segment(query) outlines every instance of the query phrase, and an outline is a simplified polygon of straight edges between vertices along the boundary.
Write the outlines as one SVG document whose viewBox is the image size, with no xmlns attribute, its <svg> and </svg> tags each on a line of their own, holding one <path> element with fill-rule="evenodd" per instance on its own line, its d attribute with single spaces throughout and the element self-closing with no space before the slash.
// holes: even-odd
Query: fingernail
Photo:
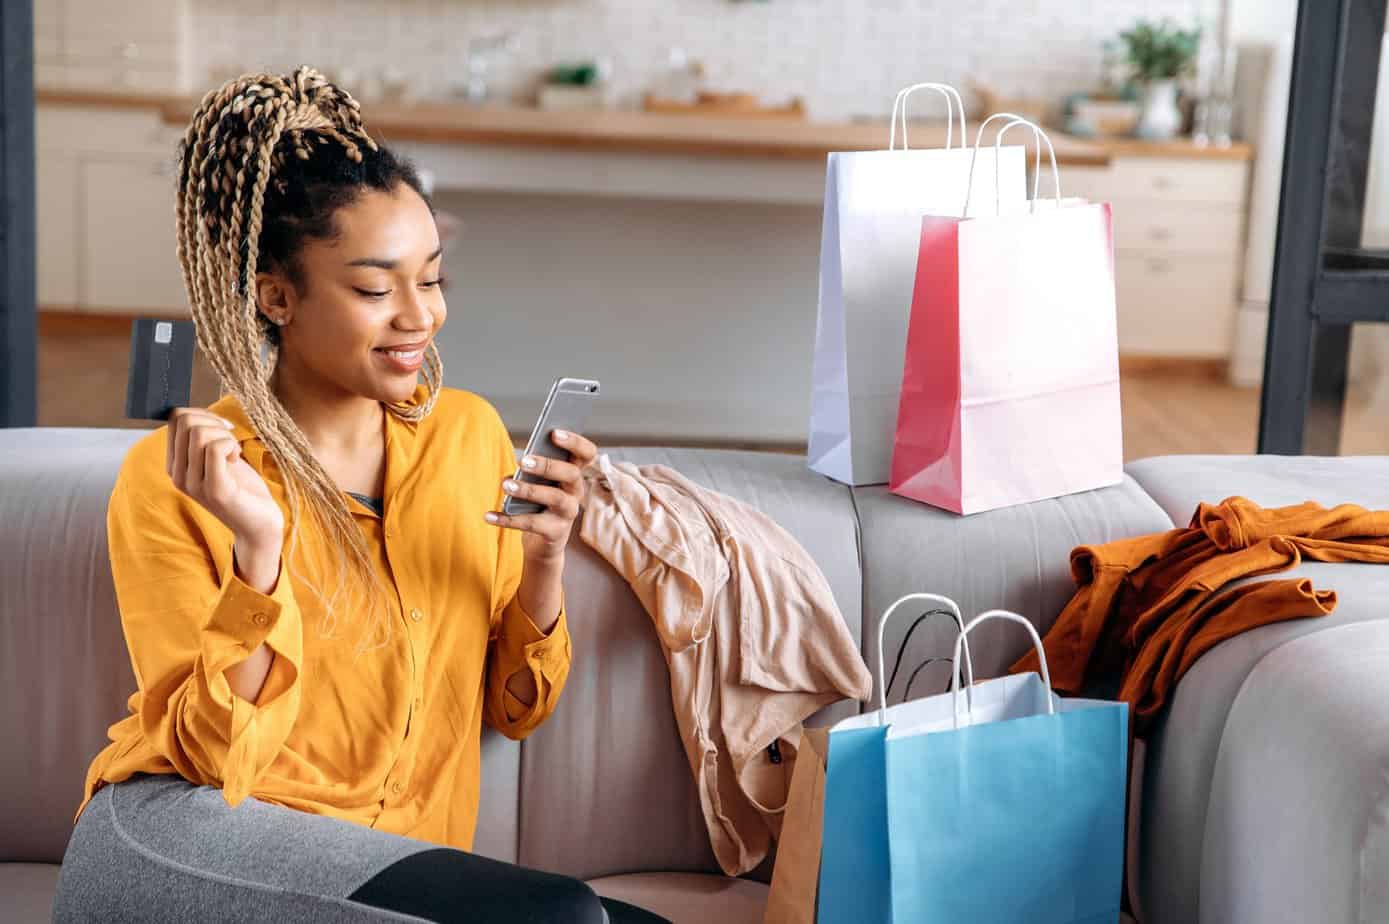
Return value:
<svg viewBox="0 0 1389 924">
<path fill-rule="evenodd" d="M 485 514 L 485 519 L 488 523 L 495 524 L 498 522 L 498 518 L 496 514 L 490 512 Z"/>
<path fill-rule="evenodd" d="M 556 440 L 561 442 L 569 440 L 569 433 L 564 430 L 556 430 L 554 434 Z"/>
<path fill-rule="evenodd" d="M 532 469 L 537 466 L 537 462 L 535 458 L 528 456 L 523 459 L 522 466 L 528 469 Z"/>
<path fill-rule="evenodd" d="M 218 418 L 226 428 L 230 430 L 234 428 L 234 424 L 224 418 Z"/>
<path fill-rule="evenodd" d="M 503 482 L 503 488 L 507 493 L 514 492 L 517 488 L 517 483 L 509 479 Z"/>
</svg>

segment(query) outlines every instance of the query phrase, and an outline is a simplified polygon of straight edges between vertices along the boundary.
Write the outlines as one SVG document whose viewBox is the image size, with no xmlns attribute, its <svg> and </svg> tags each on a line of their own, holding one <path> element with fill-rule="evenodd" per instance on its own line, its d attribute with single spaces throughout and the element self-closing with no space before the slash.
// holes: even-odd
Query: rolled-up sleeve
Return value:
<svg viewBox="0 0 1389 924">
<path fill-rule="evenodd" d="M 280 751 L 298 715 L 303 647 L 301 617 L 284 564 L 272 593 L 262 594 L 236 577 L 230 532 L 218 521 L 174 488 L 137 491 L 122 471 L 107 508 L 111 565 L 122 622 L 139 690 L 139 715 L 142 734 L 187 780 L 221 788 L 228 803 L 235 806 L 247 796 Z M 274 660 L 255 703 L 232 693 L 226 670 L 245 661 L 263 642 L 272 650 Z"/>
<path fill-rule="evenodd" d="M 488 670 L 487 721 L 509 738 L 520 739 L 528 735 L 551 715 L 558 704 L 571 664 L 571 644 L 563 607 L 557 621 L 548 634 L 542 632 L 514 597 L 503 611 L 498 632 L 491 645 Z M 511 678 L 520 671 L 531 675 L 537 691 L 536 701 L 528 705 L 516 697 L 506 686 Z"/>
</svg>

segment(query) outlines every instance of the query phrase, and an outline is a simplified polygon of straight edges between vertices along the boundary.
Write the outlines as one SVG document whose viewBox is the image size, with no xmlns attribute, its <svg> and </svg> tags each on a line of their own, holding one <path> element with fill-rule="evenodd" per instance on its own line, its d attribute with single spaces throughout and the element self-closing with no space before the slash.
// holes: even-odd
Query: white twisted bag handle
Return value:
<svg viewBox="0 0 1389 924">
<path fill-rule="evenodd" d="M 974 174 L 985 128 L 995 120 L 1005 118 L 1011 120 L 995 134 L 995 197 L 996 215 L 1001 214 L 999 164 L 1003 135 L 1014 126 L 1025 126 L 1032 129 L 1036 153 L 1036 164 L 1032 194 L 1030 201 L 1030 212 L 1035 213 L 1040 187 L 1042 146 L 1044 142 L 1049 155 L 1056 202 L 1059 208 L 1061 201 L 1061 192 L 1058 168 L 1053 144 L 1045 131 L 1032 121 L 1012 113 L 1004 112 L 991 115 L 980 124 L 976 137 L 968 178 L 965 202 L 960 217 L 967 217 L 972 191 Z"/>
<path fill-rule="evenodd" d="M 1055 714 L 1054 701 L 1045 651 L 1040 638 L 1034 626 L 1025 618 L 1013 612 L 1002 610 L 991 610 L 978 615 L 965 626 L 956 641 L 955 657 L 959 658 L 962 644 L 966 644 L 967 635 L 980 624 L 991 619 L 1004 619 L 1023 625 L 1031 637 L 1040 662 L 1041 678 L 1045 688 L 1047 711 L 1048 716 Z M 959 729 L 959 684 L 958 673 L 952 676 L 951 690 L 953 723 L 954 728 Z M 972 697 L 966 696 L 966 714 L 970 715 L 972 725 Z"/>
<path fill-rule="evenodd" d="M 957 89 L 945 84 L 932 82 L 913 84 L 899 91 L 894 102 L 890 124 L 890 137 L 889 150 L 895 150 L 899 113 L 904 151 L 909 149 L 907 133 L 907 101 L 911 94 L 917 90 L 928 89 L 937 91 L 945 98 L 947 107 L 947 135 L 945 149 L 952 150 L 954 122 L 958 116 L 960 139 L 960 149 L 967 147 L 967 140 L 964 105 Z"/>
<path fill-rule="evenodd" d="M 972 662 L 967 640 L 964 635 L 965 625 L 960 609 L 954 601 L 939 595 L 927 593 L 912 593 L 901 597 L 886 609 L 878 624 L 877 674 L 879 679 L 879 706 L 877 712 L 877 726 L 885 725 L 887 687 L 887 678 L 884 671 L 883 645 L 886 626 L 893 614 L 898 608 L 911 601 L 923 601 L 936 607 L 927 611 L 926 615 L 940 614 L 950 616 L 961 631 L 957 639 L 954 657 L 952 661 L 952 690 L 957 687 L 962 643 L 965 670 L 967 677 L 967 699 L 972 704 L 972 696 L 968 688 L 973 686 L 974 680 Z"/>
</svg>

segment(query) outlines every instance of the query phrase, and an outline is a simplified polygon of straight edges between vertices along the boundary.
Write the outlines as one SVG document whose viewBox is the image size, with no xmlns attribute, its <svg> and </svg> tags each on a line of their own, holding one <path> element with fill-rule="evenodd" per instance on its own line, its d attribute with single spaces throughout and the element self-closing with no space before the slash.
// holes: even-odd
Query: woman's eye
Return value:
<svg viewBox="0 0 1389 924">
<path fill-rule="evenodd" d="M 354 290 L 360 295 L 364 297 L 378 299 L 383 298 L 389 295 L 392 290 L 386 290 L 378 291 L 365 289 L 354 287 Z"/>
<path fill-rule="evenodd" d="M 433 280 L 422 282 L 420 285 L 425 288 L 438 287 L 442 284 L 442 277 Z"/>
</svg>

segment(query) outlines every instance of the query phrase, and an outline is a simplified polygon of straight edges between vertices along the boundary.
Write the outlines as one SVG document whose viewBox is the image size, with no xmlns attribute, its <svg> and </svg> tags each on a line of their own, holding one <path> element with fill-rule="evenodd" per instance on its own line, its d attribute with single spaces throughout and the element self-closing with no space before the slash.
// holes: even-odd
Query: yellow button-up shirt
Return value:
<svg viewBox="0 0 1389 924">
<path fill-rule="evenodd" d="M 478 395 L 444 388 L 430 416 L 415 424 L 386 415 L 383 517 L 353 499 L 348 501 L 376 563 L 392 625 L 389 645 L 358 654 L 360 605 L 338 603 L 336 632 L 326 638 L 320 629 L 333 588 L 304 578 L 326 562 L 330 577 L 336 557 L 306 522 L 271 594 L 261 594 L 235 576 L 231 532 L 174 485 L 165 470 L 167 428 L 160 428 L 133 446 L 120 471 L 107 511 L 110 557 L 120 613 L 137 683 L 126 718 L 109 728 L 109 744 L 89 768 L 82 807 L 104 782 L 118 782 L 138 773 L 177 773 L 195 784 L 219 786 L 232 806 L 247 796 L 461 849 L 471 848 L 480 793 L 480 736 L 483 720 L 516 740 L 528 735 L 554 710 L 567 676 L 571 650 L 564 612 L 547 635 L 539 630 L 515 598 L 524 567 L 520 533 L 486 524 L 482 515 L 502 503 L 501 480 L 516 470 L 512 441 L 495 409 Z M 232 422 L 246 462 L 261 473 L 289 519 L 282 477 L 236 400 L 226 396 L 209 409 Z M 276 656 L 263 689 L 253 704 L 233 694 L 224 673 L 265 642 Z M 539 695 L 527 706 L 505 688 L 516 672 L 530 672 Z"/>
</svg>

